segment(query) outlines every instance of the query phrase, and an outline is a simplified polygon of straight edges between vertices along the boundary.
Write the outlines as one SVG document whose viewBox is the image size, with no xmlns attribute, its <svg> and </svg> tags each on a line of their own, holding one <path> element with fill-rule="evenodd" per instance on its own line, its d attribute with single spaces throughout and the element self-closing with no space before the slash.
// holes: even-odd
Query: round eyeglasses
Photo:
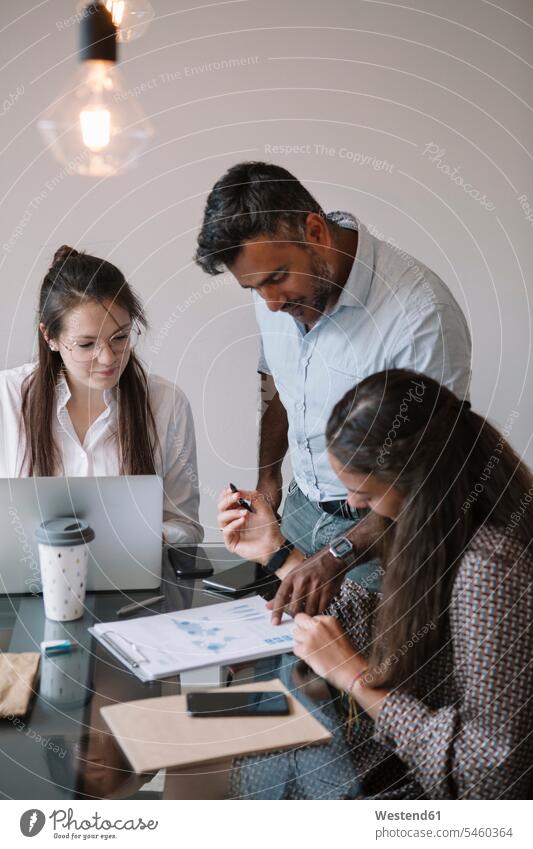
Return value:
<svg viewBox="0 0 533 849">
<path fill-rule="evenodd" d="M 136 327 L 126 330 L 120 331 L 110 337 L 107 341 L 87 340 L 75 340 L 70 345 L 60 342 L 66 350 L 70 352 L 74 361 L 80 363 L 86 363 L 91 361 L 98 357 L 103 347 L 107 344 L 113 353 L 119 356 L 135 348 L 139 339 L 141 331 Z"/>
</svg>

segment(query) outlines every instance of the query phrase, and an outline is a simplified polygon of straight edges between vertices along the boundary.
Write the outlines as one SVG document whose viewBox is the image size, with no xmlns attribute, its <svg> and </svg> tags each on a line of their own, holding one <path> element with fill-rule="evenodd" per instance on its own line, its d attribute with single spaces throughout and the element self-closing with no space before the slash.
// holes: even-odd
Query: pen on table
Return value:
<svg viewBox="0 0 533 849">
<path fill-rule="evenodd" d="M 116 613 L 117 616 L 123 616 L 136 611 L 145 607 L 151 605 L 155 604 L 163 600 L 166 597 L 163 595 L 159 595 L 141 601 L 132 603 L 124 606 L 117 610 Z"/>
<path fill-rule="evenodd" d="M 238 505 L 252 513 L 255 512 L 251 504 L 244 499 L 239 497 L 238 501 Z M 232 492 L 235 493 L 238 491 L 237 487 L 232 483 L 230 481 L 229 485 Z"/>
</svg>

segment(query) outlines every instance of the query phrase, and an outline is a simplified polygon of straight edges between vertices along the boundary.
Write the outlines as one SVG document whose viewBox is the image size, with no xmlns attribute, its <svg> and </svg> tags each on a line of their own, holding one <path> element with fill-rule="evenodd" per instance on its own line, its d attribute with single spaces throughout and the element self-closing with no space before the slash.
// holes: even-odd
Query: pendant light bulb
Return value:
<svg viewBox="0 0 533 849">
<path fill-rule="evenodd" d="M 69 81 L 66 91 L 52 104 L 39 122 L 39 129 L 56 158 L 66 166 L 69 173 L 98 177 L 112 176 L 133 165 L 153 134 L 152 127 L 143 114 L 136 97 L 125 91 L 121 75 L 116 64 L 116 29 L 112 23 L 111 14 L 102 4 L 96 3 L 87 7 L 82 23 L 81 64 L 73 79 Z"/>
</svg>

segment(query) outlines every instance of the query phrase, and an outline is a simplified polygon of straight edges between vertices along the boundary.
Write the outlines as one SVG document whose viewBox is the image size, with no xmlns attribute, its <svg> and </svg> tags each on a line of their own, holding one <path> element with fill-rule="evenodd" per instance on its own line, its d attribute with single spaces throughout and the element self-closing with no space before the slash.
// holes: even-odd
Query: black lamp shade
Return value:
<svg viewBox="0 0 533 849">
<path fill-rule="evenodd" d="M 117 29 L 113 23 L 111 13 L 100 3 L 91 3 L 85 9 L 80 24 L 80 61 L 96 60 L 116 62 L 117 58 Z"/>
</svg>

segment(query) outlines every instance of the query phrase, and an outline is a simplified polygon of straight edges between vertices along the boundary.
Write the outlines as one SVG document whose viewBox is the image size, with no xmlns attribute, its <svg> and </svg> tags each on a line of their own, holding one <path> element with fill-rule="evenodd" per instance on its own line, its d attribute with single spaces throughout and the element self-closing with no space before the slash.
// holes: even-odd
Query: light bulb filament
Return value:
<svg viewBox="0 0 533 849">
<path fill-rule="evenodd" d="M 95 152 L 99 151 L 108 146 L 110 141 L 111 129 L 111 117 L 110 112 L 106 109 L 93 108 L 93 109 L 82 110 L 80 114 L 80 120 L 83 142 L 86 147 Z"/>
</svg>

